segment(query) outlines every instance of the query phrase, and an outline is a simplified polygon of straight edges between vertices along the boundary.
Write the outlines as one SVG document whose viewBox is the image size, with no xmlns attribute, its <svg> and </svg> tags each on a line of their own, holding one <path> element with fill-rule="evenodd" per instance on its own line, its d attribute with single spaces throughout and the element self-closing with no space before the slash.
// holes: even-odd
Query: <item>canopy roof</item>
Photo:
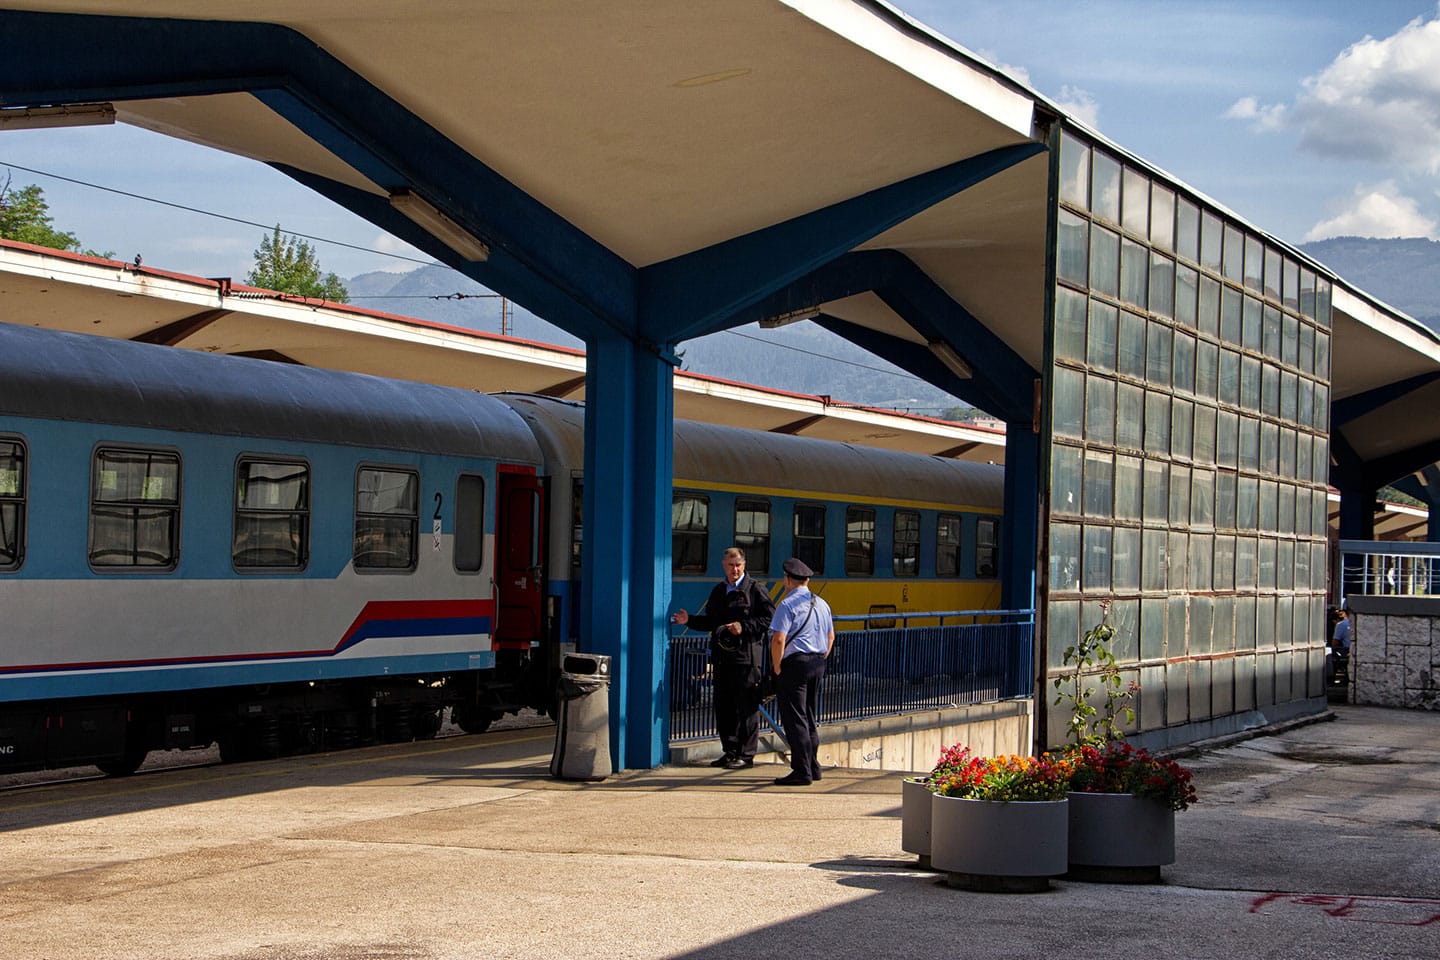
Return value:
<svg viewBox="0 0 1440 960">
<path fill-rule="evenodd" d="M 1012 422 L 1028 419 L 1028 377 L 1042 365 L 1049 124 L 1063 112 L 1032 90 L 878 0 L 727 0 L 723 3 L 436 0 L 422 4 L 380 0 L 208 0 L 0 0 L 7 31 L 28 41 L 8 46 L 0 81 L 3 105 L 32 106 L 93 98 L 114 104 L 120 120 L 272 164 L 584 339 L 609 330 L 660 348 L 746 320 L 787 315 L 811 317 L 927 377 L 946 381 L 928 345 L 941 338 L 962 348 L 975 376 L 945 383 L 958 395 Z M 1335 293 L 1334 400 L 1337 457 L 1402 474 L 1440 456 L 1440 419 L 1428 416 L 1440 394 L 1440 352 L 1433 334 L 1342 282 Z M 390 197 L 415 194 L 489 247 L 488 261 L 470 260 L 397 211 Z M 767 293 L 838 257 L 846 268 L 775 297 Z M 726 283 L 707 282 L 722 267 Z"/>
</svg>

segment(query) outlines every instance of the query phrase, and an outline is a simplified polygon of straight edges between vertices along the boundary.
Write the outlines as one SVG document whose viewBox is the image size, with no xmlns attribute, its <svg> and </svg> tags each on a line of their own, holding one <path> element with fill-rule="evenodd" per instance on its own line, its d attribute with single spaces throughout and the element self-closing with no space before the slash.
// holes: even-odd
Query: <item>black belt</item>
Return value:
<svg viewBox="0 0 1440 960">
<path fill-rule="evenodd" d="M 794 653 L 782 657 L 782 663 L 787 660 L 801 657 L 820 658 L 824 658 L 824 654 L 820 653 L 802 652 Z"/>
</svg>

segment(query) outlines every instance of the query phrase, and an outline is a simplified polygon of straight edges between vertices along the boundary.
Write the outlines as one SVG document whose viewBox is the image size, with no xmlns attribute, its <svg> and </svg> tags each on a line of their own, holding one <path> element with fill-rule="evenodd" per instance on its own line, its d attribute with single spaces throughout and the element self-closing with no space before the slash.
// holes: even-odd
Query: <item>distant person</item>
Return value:
<svg viewBox="0 0 1440 960">
<path fill-rule="evenodd" d="M 671 617 L 676 624 L 710 632 L 715 723 L 723 753 L 710 765 L 727 769 L 751 768 L 758 745 L 760 693 L 766 634 L 775 609 L 765 586 L 746 574 L 746 559 L 741 548 L 732 546 L 723 553 L 724 580 L 712 589 L 701 614 L 689 615 L 683 607 Z"/>
<path fill-rule="evenodd" d="M 1324 676 L 1327 684 L 1337 683 L 1342 674 L 1340 667 L 1344 666 L 1344 675 L 1348 680 L 1348 659 L 1351 648 L 1351 626 L 1347 610 L 1344 606 L 1332 611 L 1333 627 L 1324 664 Z"/>
<path fill-rule="evenodd" d="M 817 719 L 819 694 L 827 659 L 835 641 L 832 613 L 827 603 L 809 590 L 808 583 L 814 572 L 802 561 L 793 557 L 783 563 L 785 595 L 777 606 L 771 625 L 771 657 L 781 718 L 790 752 L 791 774 L 773 780 L 777 786 L 804 786 L 821 779 L 822 773 L 818 760 L 819 737 Z"/>
<path fill-rule="evenodd" d="M 1342 606 L 1336 612 L 1336 621 L 1332 635 L 1331 642 L 1332 649 L 1339 655 L 1348 657 L 1351 649 L 1351 625 L 1346 607 Z"/>
</svg>

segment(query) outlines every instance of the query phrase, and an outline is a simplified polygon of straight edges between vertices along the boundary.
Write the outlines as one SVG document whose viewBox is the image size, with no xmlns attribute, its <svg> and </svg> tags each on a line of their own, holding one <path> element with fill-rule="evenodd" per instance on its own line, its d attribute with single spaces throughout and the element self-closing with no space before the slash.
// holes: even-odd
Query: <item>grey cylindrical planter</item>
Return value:
<svg viewBox="0 0 1440 960">
<path fill-rule="evenodd" d="M 931 862 L 934 869 L 947 872 L 947 885 L 972 890 L 1015 892 L 1047 890 L 1050 878 L 1064 874 L 1067 868 L 1068 836 L 1068 801 L 1005 802 L 962 799 L 934 795 L 931 814 Z"/>
<path fill-rule="evenodd" d="M 1160 881 L 1160 867 L 1175 862 L 1174 810 L 1152 798 L 1121 794 L 1071 792 L 1069 796 L 1069 866 L 1067 879 L 1120 883 L 1155 883 Z"/>
<path fill-rule="evenodd" d="M 905 778 L 902 782 L 902 850 L 918 855 L 920 867 L 927 869 L 931 868 L 931 819 L 932 795 L 928 786 L 928 778 Z"/>
</svg>

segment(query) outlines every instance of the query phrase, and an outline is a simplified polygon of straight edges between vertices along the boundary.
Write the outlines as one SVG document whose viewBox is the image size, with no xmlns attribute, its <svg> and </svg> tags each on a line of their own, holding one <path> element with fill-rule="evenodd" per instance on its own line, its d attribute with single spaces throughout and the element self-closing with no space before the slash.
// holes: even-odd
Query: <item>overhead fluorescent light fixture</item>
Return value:
<svg viewBox="0 0 1440 960">
<path fill-rule="evenodd" d="M 974 370 L 966 360 L 960 356 L 948 342 L 941 340 L 934 340 L 927 344 L 929 350 L 948 370 L 961 379 L 971 379 L 974 375 Z"/>
<path fill-rule="evenodd" d="M 775 329 L 796 322 L 815 319 L 819 316 L 821 311 L 819 306 L 808 307 L 760 320 L 758 325 L 763 329 Z"/>
<path fill-rule="evenodd" d="M 481 262 L 488 260 L 490 253 L 489 246 L 411 190 L 402 190 L 390 195 L 389 199 L 393 208 L 414 222 L 468 261 Z"/>
<path fill-rule="evenodd" d="M 116 120 L 116 111 L 112 103 L 91 103 L 44 107 L 0 108 L 0 130 L 41 129 L 114 124 Z"/>
</svg>

